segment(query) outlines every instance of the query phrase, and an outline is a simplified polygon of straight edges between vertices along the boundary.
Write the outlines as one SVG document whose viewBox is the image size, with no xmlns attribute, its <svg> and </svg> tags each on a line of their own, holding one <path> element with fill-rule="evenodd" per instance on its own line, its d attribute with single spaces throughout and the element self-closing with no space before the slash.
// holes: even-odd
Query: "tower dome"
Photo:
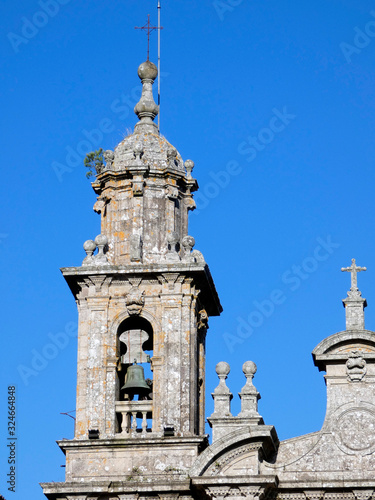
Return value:
<svg viewBox="0 0 375 500">
<path fill-rule="evenodd" d="M 172 232 L 178 234 L 178 245 L 188 234 L 188 211 L 195 208 L 192 194 L 198 187 L 196 180 L 191 175 L 194 164 L 190 159 L 184 162 L 176 149 L 161 135 L 154 121 L 159 111 L 159 107 L 153 99 L 152 86 L 157 76 L 157 68 L 152 62 L 146 61 L 139 66 L 138 73 L 142 83 L 142 95 L 134 110 L 139 119 L 134 132 L 123 139 L 113 151 L 105 151 L 104 156 L 106 164 L 93 184 L 94 191 L 99 195 L 94 208 L 102 217 L 102 233 L 108 237 L 108 259 L 111 264 L 120 265 L 136 262 L 158 263 L 165 259 L 170 246 L 168 238 Z"/>
</svg>

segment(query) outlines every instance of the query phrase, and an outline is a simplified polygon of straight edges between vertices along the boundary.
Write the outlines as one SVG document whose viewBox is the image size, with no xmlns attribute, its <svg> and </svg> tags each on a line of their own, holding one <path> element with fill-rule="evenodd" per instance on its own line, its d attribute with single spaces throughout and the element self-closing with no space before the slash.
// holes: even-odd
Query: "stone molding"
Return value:
<svg viewBox="0 0 375 500">
<path fill-rule="evenodd" d="M 219 458 L 212 464 L 208 468 L 206 472 L 207 475 L 215 476 L 219 475 L 223 468 L 227 466 L 233 460 L 252 451 L 258 451 L 261 447 L 261 443 L 251 443 L 238 447 L 231 451 L 223 455 Z"/>
<path fill-rule="evenodd" d="M 252 426 L 242 427 L 234 431 L 219 439 L 203 451 L 198 457 L 191 468 L 189 473 L 191 477 L 207 476 L 208 470 L 212 464 L 213 464 L 226 454 L 231 452 L 234 447 L 239 448 L 248 445 L 253 445 L 259 448 L 263 447 L 266 455 L 276 451 L 278 444 L 278 440 L 276 432 L 273 426 L 260 425 Z"/>
<path fill-rule="evenodd" d="M 151 265 L 136 264 L 128 266 L 106 266 L 106 269 L 84 267 L 62 268 L 61 270 L 75 298 L 82 300 L 90 297 L 84 289 L 94 285 L 95 298 L 99 293 L 114 300 L 118 297 L 112 293 L 114 288 L 129 284 L 129 289 L 124 291 L 125 295 L 132 287 L 141 285 L 145 288 L 150 285 L 154 285 L 158 283 L 163 286 L 159 292 L 165 294 L 164 286 L 170 287 L 171 291 L 176 283 L 182 286 L 186 284 L 191 286 L 192 291 L 195 295 L 200 294 L 200 302 L 209 316 L 218 316 L 222 310 L 218 295 L 207 264 L 199 262 L 190 263 L 180 262 L 171 264 Z M 178 293 L 185 293 L 180 289 Z"/>
<path fill-rule="evenodd" d="M 346 330 L 334 334 L 321 341 L 313 350 L 312 354 L 315 365 L 318 366 L 319 370 L 325 370 L 326 362 L 338 361 L 342 360 L 346 362 L 350 353 L 352 342 L 356 343 L 355 349 L 360 351 L 363 358 L 367 360 L 375 360 L 375 332 L 367 330 L 351 330 Z M 343 345 L 347 344 L 350 352 L 342 352 Z M 364 349 L 362 351 L 359 345 L 363 344 Z"/>
</svg>

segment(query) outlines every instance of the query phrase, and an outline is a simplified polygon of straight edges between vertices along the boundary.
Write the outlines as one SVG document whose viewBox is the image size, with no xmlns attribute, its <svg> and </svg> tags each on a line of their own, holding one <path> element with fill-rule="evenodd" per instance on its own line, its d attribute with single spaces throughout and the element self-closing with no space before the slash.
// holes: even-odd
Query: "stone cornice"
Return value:
<svg viewBox="0 0 375 500">
<path fill-rule="evenodd" d="M 375 359 L 375 332 L 367 330 L 345 330 L 334 334 L 324 339 L 316 346 L 312 353 L 314 364 L 318 367 L 320 371 L 325 370 L 326 363 L 345 362 L 348 357 L 348 352 L 337 352 L 337 349 L 344 347 L 346 343 L 349 345 L 352 343 L 362 343 L 369 346 L 374 350 L 371 352 L 361 351 L 362 357 L 368 359 Z"/>
<path fill-rule="evenodd" d="M 84 439 L 62 440 L 56 442 L 65 454 L 68 449 L 87 449 L 89 450 L 101 448 L 135 448 L 140 451 L 143 448 L 149 449 L 150 448 L 162 446 L 163 448 L 167 448 L 171 446 L 185 447 L 198 446 L 201 451 L 208 446 L 208 438 L 206 434 L 202 436 L 174 437 L 132 438 L 119 438 L 117 437 L 113 439 Z"/>
<path fill-rule="evenodd" d="M 166 475 L 162 480 L 158 481 L 156 477 L 153 477 L 153 483 L 138 481 L 92 481 L 83 483 L 81 482 L 66 482 L 40 483 L 46 495 L 50 498 L 61 498 L 61 494 L 90 494 L 95 496 L 95 494 L 109 494 L 130 493 L 134 494 L 135 491 L 140 494 L 144 493 L 149 495 L 151 493 L 155 495 L 166 492 L 171 493 L 173 492 L 185 494 L 189 494 L 191 482 L 186 478 L 179 480 L 174 479 L 172 475 Z M 53 495 L 59 495 L 58 497 Z"/>
<path fill-rule="evenodd" d="M 161 277 L 165 282 L 165 276 L 171 274 L 181 274 L 193 279 L 199 289 L 209 316 L 215 316 L 221 314 L 222 308 L 208 265 L 200 262 L 195 263 L 173 262 L 174 263 L 148 264 L 135 264 L 124 266 L 103 265 L 99 266 L 89 266 L 61 268 L 61 271 L 69 286 L 75 298 L 80 291 L 80 284 L 85 278 L 98 277 L 111 277 L 111 286 L 116 285 L 116 281 L 122 281 L 128 277 L 141 277 L 145 280 Z"/>
<path fill-rule="evenodd" d="M 348 494 L 353 489 L 360 489 L 364 488 L 369 489 L 375 489 L 375 480 L 352 479 L 348 478 L 343 480 L 316 480 L 310 479 L 306 482 L 302 481 L 280 481 L 278 488 L 280 492 L 290 493 L 299 491 L 305 491 L 303 492 L 318 490 L 324 490 L 326 494 L 335 491 L 339 491 L 341 492 L 345 489 Z"/>
<path fill-rule="evenodd" d="M 186 177 L 186 173 L 170 167 L 160 168 L 152 168 L 148 169 L 145 167 L 141 168 L 137 166 L 125 168 L 126 170 L 117 171 L 111 170 L 106 170 L 97 177 L 96 181 L 91 184 L 96 194 L 99 194 L 108 187 L 112 189 L 120 189 L 124 186 L 119 185 L 123 181 L 127 181 L 132 179 L 134 175 L 142 174 L 146 178 L 153 178 L 165 180 L 167 177 L 175 180 L 182 185 L 185 189 L 189 189 L 191 193 L 198 189 L 198 184 L 196 180 L 192 178 L 190 179 Z M 112 183 L 109 186 L 108 183 Z"/>
</svg>

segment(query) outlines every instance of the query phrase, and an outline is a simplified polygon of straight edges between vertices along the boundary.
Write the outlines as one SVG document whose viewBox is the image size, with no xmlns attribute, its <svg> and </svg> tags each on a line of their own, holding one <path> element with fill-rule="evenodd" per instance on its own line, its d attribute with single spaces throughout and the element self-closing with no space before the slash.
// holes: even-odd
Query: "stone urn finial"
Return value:
<svg viewBox="0 0 375 500">
<path fill-rule="evenodd" d="M 136 124 L 135 129 L 144 126 L 151 131 L 158 128 L 153 122 L 159 111 L 159 107 L 154 100 L 152 90 L 152 86 L 158 74 L 157 66 L 149 60 L 141 64 L 138 69 L 138 75 L 141 80 L 143 86 L 142 93 L 140 100 L 136 105 L 134 109 L 135 114 L 137 115 L 140 121 Z"/>
</svg>

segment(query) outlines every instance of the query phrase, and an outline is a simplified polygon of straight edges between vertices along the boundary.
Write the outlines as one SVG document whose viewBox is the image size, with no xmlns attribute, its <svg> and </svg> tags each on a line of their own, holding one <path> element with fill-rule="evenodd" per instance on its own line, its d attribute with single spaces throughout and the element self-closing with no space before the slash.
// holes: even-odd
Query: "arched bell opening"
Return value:
<svg viewBox="0 0 375 500">
<path fill-rule="evenodd" d="M 118 400 L 143 400 L 152 399 L 152 387 L 153 375 L 151 369 L 151 359 L 153 355 L 153 328 L 149 321 L 139 316 L 134 317 L 132 316 L 123 321 L 120 325 L 117 332 L 119 360 L 117 374 L 118 372 L 118 385 L 119 389 Z"/>
</svg>

